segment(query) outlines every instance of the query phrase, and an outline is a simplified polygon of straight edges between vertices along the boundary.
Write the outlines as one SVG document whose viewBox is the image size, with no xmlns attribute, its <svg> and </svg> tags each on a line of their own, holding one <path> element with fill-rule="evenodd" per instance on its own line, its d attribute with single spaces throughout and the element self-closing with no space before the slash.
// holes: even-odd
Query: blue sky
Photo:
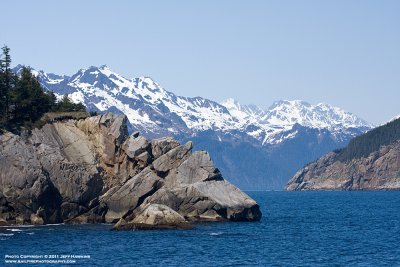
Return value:
<svg viewBox="0 0 400 267">
<path fill-rule="evenodd" d="M 3 25 L 0 36 L 0 44 L 6 44 L 11 47 L 14 64 L 20 63 L 59 74 L 72 74 L 82 67 L 106 64 L 115 71 L 127 77 L 150 76 L 169 91 L 186 96 L 202 96 L 218 101 L 232 97 L 244 104 L 255 104 L 266 108 L 278 99 L 301 99 L 312 103 L 325 102 L 348 110 L 375 124 L 384 122 L 400 114 L 400 1 L 371 1 L 365 0 L 341 1 L 133 1 L 5 1 L 1 4 Z"/>
</svg>

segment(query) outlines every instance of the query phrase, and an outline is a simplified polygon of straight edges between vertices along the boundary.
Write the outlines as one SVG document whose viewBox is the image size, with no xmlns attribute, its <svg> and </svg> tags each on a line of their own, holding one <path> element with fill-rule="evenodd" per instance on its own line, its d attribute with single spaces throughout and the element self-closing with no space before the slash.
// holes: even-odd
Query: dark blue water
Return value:
<svg viewBox="0 0 400 267">
<path fill-rule="evenodd" d="M 90 259 L 78 260 L 76 266 L 400 266 L 400 192 L 247 192 L 261 204 L 263 215 L 261 222 L 249 223 L 206 223 L 197 225 L 196 230 L 176 231 L 141 231 L 119 232 L 109 231 L 110 225 L 48 226 L 17 228 L 22 231 L 9 231 L 10 227 L 0 229 L 0 250 L 2 258 L 7 254 L 24 255 L 28 254 L 45 255 L 90 255 Z M 15 266 L 15 264 L 4 264 L 3 258 L 0 265 Z"/>
</svg>

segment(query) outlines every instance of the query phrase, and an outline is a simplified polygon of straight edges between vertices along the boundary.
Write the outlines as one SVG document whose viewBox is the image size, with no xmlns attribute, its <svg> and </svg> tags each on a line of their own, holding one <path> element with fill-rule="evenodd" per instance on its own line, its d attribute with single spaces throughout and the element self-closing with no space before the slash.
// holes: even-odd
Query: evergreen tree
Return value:
<svg viewBox="0 0 400 267">
<path fill-rule="evenodd" d="M 57 105 L 57 110 L 55 111 L 66 112 L 83 111 L 87 111 L 86 110 L 85 106 L 81 103 L 76 104 L 71 101 L 71 100 L 66 93 Z"/>
<path fill-rule="evenodd" d="M 0 129 L 5 129 L 18 132 L 23 127 L 29 129 L 33 127 L 37 123 L 44 113 L 49 112 L 65 112 L 86 111 L 85 106 L 81 103 L 75 104 L 65 95 L 58 103 L 55 94 L 51 91 L 47 91 L 43 89 L 37 77 L 34 75 L 29 67 L 23 67 L 18 76 L 12 73 L 10 65 L 11 63 L 11 58 L 9 53 L 10 49 L 5 45 L 2 49 L 2 54 L 0 58 Z"/>
<path fill-rule="evenodd" d="M 2 56 L 0 60 L 0 114 L 1 112 L 0 122 L 4 122 L 8 119 L 9 107 L 9 92 L 11 88 L 12 75 L 10 65 L 11 67 L 11 63 L 10 48 L 5 45 L 1 48 L 2 50 Z"/>
<path fill-rule="evenodd" d="M 38 80 L 32 73 L 30 68 L 24 67 L 21 72 L 19 79 L 18 78 L 15 88 L 11 92 L 11 102 L 13 107 L 12 112 L 12 121 L 15 123 L 20 124 L 24 122 L 33 122 L 40 118 L 43 114 L 54 109 L 56 105 L 56 98 L 53 92 L 44 92 Z"/>
<path fill-rule="evenodd" d="M 52 112 L 56 110 L 57 106 L 57 99 L 55 93 L 52 91 L 48 91 L 47 94 L 49 105 L 49 111 L 53 111 Z"/>
<path fill-rule="evenodd" d="M 378 127 L 364 134 L 354 138 L 349 142 L 348 146 L 341 150 L 337 151 L 338 155 L 338 160 L 343 162 L 350 161 L 356 158 L 367 157 L 371 152 L 378 151 L 381 146 L 388 145 L 396 141 L 400 140 L 400 118 Z"/>
<path fill-rule="evenodd" d="M 1 125 L 5 122 L 6 104 L 6 94 L 7 96 L 4 79 L 4 74 L 1 68 L 0 69 L 0 127 L 1 129 Z"/>
</svg>

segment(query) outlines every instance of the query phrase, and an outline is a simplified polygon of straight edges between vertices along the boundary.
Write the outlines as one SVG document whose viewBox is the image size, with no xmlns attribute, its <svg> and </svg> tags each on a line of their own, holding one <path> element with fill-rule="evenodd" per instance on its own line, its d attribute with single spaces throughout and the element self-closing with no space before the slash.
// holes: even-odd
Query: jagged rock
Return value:
<svg viewBox="0 0 400 267">
<path fill-rule="evenodd" d="M 151 158 L 150 154 L 146 151 L 142 153 L 136 157 L 137 162 L 138 160 L 138 165 L 143 168 L 143 167 L 147 166 L 150 162 Z"/>
<path fill-rule="evenodd" d="M 128 137 L 125 116 L 108 114 L 77 120 L 58 121 L 33 130 L 31 134 L 23 137 L 8 133 L 0 135 L 0 217 L 7 223 L 35 223 L 40 224 L 64 222 L 69 223 L 85 223 L 118 222 L 118 229 L 128 228 L 132 226 L 145 228 L 162 225 L 173 225 L 178 222 L 205 220 L 209 221 L 228 220 L 259 220 L 261 216 L 257 203 L 235 187 L 224 180 L 219 170 L 215 168 L 208 153 L 203 151 L 192 152 L 192 142 L 181 145 L 172 138 L 161 138 L 150 142 L 138 134 Z"/>
<path fill-rule="evenodd" d="M 186 158 L 190 156 L 190 154 L 192 147 L 193 147 L 192 142 L 188 141 L 185 145 L 181 145 L 169 151 L 165 154 L 156 159 L 153 163 L 154 169 L 159 172 L 165 173 L 172 169 L 177 168 Z"/>
<path fill-rule="evenodd" d="M 151 148 L 154 159 L 156 159 L 165 154 L 172 149 L 179 146 L 180 145 L 179 142 L 170 137 L 164 137 L 166 138 L 162 138 L 156 139 L 151 141 Z"/>
<path fill-rule="evenodd" d="M 126 124 L 127 119 L 126 116 L 118 116 L 111 113 L 107 113 L 107 114 L 99 116 L 92 117 L 84 120 L 79 120 L 76 124 L 77 128 L 83 131 L 89 138 L 91 142 L 94 146 L 98 155 L 99 155 L 106 164 L 111 165 L 115 164 L 116 156 L 116 151 L 126 139 L 128 135 Z"/>
<path fill-rule="evenodd" d="M 213 163 L 208 153 L 204 151 L 196 151 L 191 155 L 178 167 L 176 176 L 175 181 L 178 184 L 192 184 L 196 182 L 201 182 L 210 180 L 214 180 L 223 179 L 218 169 L 215 168 Z"/>
<path fill-rule="evenodd" d="M 144 200 L 148 196 L 152 194 L 156 191 L 161 187 L 163 183 L 162 179 L 155 174 L 150 168 L 147 168 L 131 179 L 122 186 L 116 191 L 102 199 L 102 202 L 106 203 L 108 207 L 108 211 L 106 215 L 106 222 L 115 222 L 122 217 L 140 205 Z"/>
<path fill-rule="evenodd" d="M 122 148 L 128 156 L 128 157 L 132 158 L 132 159 L 141 154 L 145 152 L 148 148 L 150 144 L 149 143 L 144 137 L 140 136 L 136 138 L 129 137 L 125 142 Z"/>
</svg>

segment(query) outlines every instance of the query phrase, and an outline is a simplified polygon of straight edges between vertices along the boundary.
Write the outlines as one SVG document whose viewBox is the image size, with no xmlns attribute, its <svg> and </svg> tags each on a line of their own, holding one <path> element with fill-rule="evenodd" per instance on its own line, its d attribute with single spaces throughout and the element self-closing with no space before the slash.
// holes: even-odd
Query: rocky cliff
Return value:
<svg viewBox="0 0 400 267">
<path fill-rule="evenodd" d="M 296 173 L 294 177 L 289 181 L 285 189 L 288 191 L 301 190 L 400 190 L 400 140 L 389 145 L 383 145 L 377 150 L 364 157 L 355 158 L 349 161 L 342 161 L 337 158 L 341 155 L 337 152 L 332 152 L 324 156 L 315 162 L 308 165 Z"/>
<path fill-rule="evenodd" d="M 256 202 L 224 179 L 218 169 L 214 166 L 209 154 L 204 151 L 192 152 L 192 143 L 180 144 L 172 138 L 163 138 L 150 141 L 136 133 L 128 137 L 126 117 L 108 113 L 104 115 L 78 120 L 71 120 L 49 124 L 40 129 L 34 129 L 29 136 L 22 136 L 6 133 L 0 136 L 0 221 L 4 224 L 24 224 L 28 223 L 41 224 L 66 222 L 73 223 L 118 223 L 116 227 L 121 229 L 139 226 L 177 226 L 198 220 L 211 221 L 227 220 L 236 221 L 252 221 L 261 219 L 259 207 Z"/>
</svg>

